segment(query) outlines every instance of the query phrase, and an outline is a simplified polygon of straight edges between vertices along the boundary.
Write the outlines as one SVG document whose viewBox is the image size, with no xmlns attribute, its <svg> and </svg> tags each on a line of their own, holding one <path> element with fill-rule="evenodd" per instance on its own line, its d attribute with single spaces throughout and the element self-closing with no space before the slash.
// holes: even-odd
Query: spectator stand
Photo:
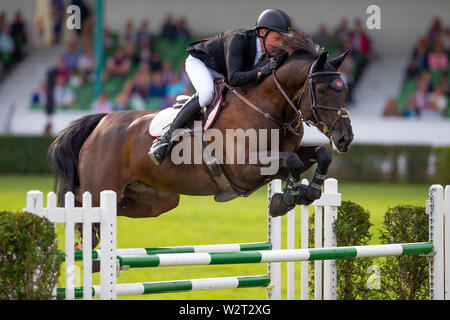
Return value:
<svg viewBox="0 0 450 320">
<path fill-rule="evenodd" d="M 412 118 L 431 118 L 450 117 L 450 25 L 443 27 L 439 18 L 436 18 L 427 33 L 418 39 L 417 43 L 409 59 L 402 86 L 399 93 L 395 99 L 395 112 L 385 112 L 386 115 L 402 116 Z M 392 109 L 392 101 L 390 101 L 388 108 Z"/>
<path fill-rule="evenodd" d="M 113 111 L 117 111 L 129 109 L 138 110 L 158 110 L 172 104 L 176 94 L 192 94 L 192 89 L 190 83 L 184 74 L 184 61 L 187 55 L 186 50 L 187 45 L 196 39 L 189 38 L 190 33 L 186 26 L 185 18 L 181 18 L 179 23 L 173 25 L 171 36 L 150 33 L 148 20 L 143 20 L 138 30 L 135 32 L 133 21 L 126 21 L 123 33 L 113 31 L 106 27 L 104 31 L 103 90 L 101 99 L 105 104 L 105 99 L 113 105 Z M 73 92 L 74 100 L 67 99 L 68 104 L 56 104 L 56 111 L 95 111 L 94 106 L 98 106 L 99 101 L 94 101 L 94 77 L 93 72 L 95 65 L 91 46 L 78 38 L 76 44 L 77 68 L 69 69 L 70 77 L 65 85 L 60 78 L 60 84 L 65 86 L 66 92 Z M 45 83 L 40 86 L 32 96 L 31 110 L 45 110 Z M 73 44 L 69 43 L 62 59 L 69 57 L 74 54 Z M 150 95 L 159 78 L 160 80 L 158 93 L 164 92 L 164 96 L 160 94 Z M 56 71 L 59 67 L 63 68 L 57 62 Z M 179 35 L 174 31 L 180 30 Z"/>
<path fill-rule="evenodd" d="M 339 69 L 345 82 L 349 89 L 347 97 L 347 102 L 352 102 L 353 92 L 360 79 L 362 74 L 370 59 L 371 49 L 371 43 L 369 37 L 364 31 L 362 22 L 359 18 L 354 20 L 354 25 L 352 29 L 348 26 L 348 19 L 343 17 L 332 33 L 328 32 L 328 28 L 324 23 L 320 24 L 318 32 L 312 36 L 314 42 L 329 52 L 329 57 L 336 56 L 351 48 L 351 52 L 347 57 Z"/>
<path fill-rule="evenodd" d="M 23 20 L 21 12 L 17 11 L 11 21 L 8 21 L 7 13 L 4 11 L 0 11 L 0 81 L 7 76 L 18 63 L 20 63 L 27 54 L 28 50 L 28 35 L 27 24 Z"/>
</svg>

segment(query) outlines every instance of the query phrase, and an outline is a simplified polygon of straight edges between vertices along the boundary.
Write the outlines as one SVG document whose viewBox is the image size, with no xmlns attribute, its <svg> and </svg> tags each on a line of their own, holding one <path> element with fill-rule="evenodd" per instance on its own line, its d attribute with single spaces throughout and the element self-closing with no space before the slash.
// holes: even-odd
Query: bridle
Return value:
<svg viewBox="0 0 450 320">
<path fill-rule="evenodd" d="M 304 121 L 309 126 L 313 126 L 317 128 L 328 137 L 330 137 L 335 127 L 336 123 L 342 119 L 349 118 L 349 111 L 344 107 L 339 108 L 322 105 L 317 102 L 316 96 L 314 88 L 313 78 L 322 75 L 329 75 L 340 76 L 340 73 L 336 71 L 326 71 L 312 72 L 318 60 L 315 60 L 309 67 L 307 79 L 301 91 L 294 99 L 296 102 L 296 106 L 287 95 L 281 85 L 275 73 L 275 69 L 273 72 L 275 84 L 296 114 L 297 115 L 293 121 L 295 122 Z M 310 105 L 314 119 L 306 119 L 300 109 L 301 102 L 305 92 L 306 86 L 308 86 L 309 92 Z M 337 115 L 330 128 L 322 121 L 318 115 L 318 110 L 321 109 L 335 111 Z"/>
<path fill-rule="evenodd" d="M 297 105 L 289 98 L 278 79 L 275 70 L 272 72 L 275 84 L 297 116 L 289 122 L 283 122 L 270 115 L 269 113 L 263 111 L 236 91 L 237 90 L 225 83 L 228 89 L 229 89 L 250 107 L 285 130 L 287 130 L 296 135 L 301 135 L 303 134 L 298 132 L 303 120 L 308 126 L 313 126 L 317 128 L 329 138 L 330 138 L 337 122 L 343 119 L 349 118 L 349 111 L 344 107 L 336 108 L 322 105 L 317 103 L 317 101 L 314 90 L 313 77 L 321 75 L 335 75 L 340 76 L 340 73 L 335 71 L 328 71 L 312 72 L 318 60 L 315 60 L 310 66 L 308 72 L 308 76 L 306 81 L 298 95 L 294 99 Z M 309 89 L 310 107 L 311 107 L 314 119 L 306 119 L 300 109 L 300 105 L 305 92 L 306 85 Z M 336 111 L 337 115 L 330 128 L 318 117 L 318 109 L 322 109 Z"/>
<path fill-rule="evenodd" d="M 309 126 L 313 125 L 326 135 L 330 136 L 335 127 L 336 123 L 342 119 L 349 118 L 349 111 L 344 107 L 339 108 L 322 105 L 317 102 L 316 96 L 314 88 L 313 78 L 316 76 L 325 75 L 329 75 L 340 76 L 340 72 L 334 71 L 326 71 L 312 72 L 318 60 L 315 60 L 311 65 L 308 72 L 307 84 L 309 89 L 310 106 L 313 112 L 314 120 L 307 120 L 303 118 L 306 124 Z M 330 128 L 322 121 L 320 119 L 317 112 L 319 108 L 320 109 L 335 111 L 337 115 Z M 304 86 L 297 100 L 297 110 L 300 110 L 301 101 L 304 95 L 305 90 L 305 86 Z M 278 82 L 277 78 L 275 81 Z"/>
</svg>

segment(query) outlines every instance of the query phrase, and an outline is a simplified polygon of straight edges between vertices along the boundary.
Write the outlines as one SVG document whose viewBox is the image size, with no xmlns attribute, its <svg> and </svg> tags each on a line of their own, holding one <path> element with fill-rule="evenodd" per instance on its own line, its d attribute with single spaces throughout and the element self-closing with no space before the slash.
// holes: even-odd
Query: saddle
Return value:
<svg viewBox="0 0 450 320">
<path fill-rule="evenodd" d="M 152 120 L 149 129 L 149 134 L 153 137 L 160 137 L 167 130 L 168 130 L 172 122 L 185 104 L 191 97 L 186 95 L 179 95 L 176 99 L 176 103 L 171 107 L 160 111 Z M 215 80 L 214 85 L 214 96 L 212 101 L 208 106 L 203 108 L 196 120 L 202 119 L 203 129 L 204 132 L 214 125 L 214 124 L 217 119 L 221 109 L 225 86 L 225 78 Z M 193 136 L 192 124 L 185 130 Z"/>
<path fill-rule="evenodd" d="M 203 167 L 208 176 L 215 187 L 214 198 L 216 202 L 223 202 L 231 200 L 239 196 L 247 196 L 255 190 L 249 191 L 236 186 L 228 177 L 224 171 L 223 166 L 218 159 L 205 153 L 204 163 Z M 202 121 L 202 134 L 212 127 L 218 118 L 222 107 L 222 103 L 226 88 L 225 77 L 214 81 L 214 96 L 210 105 L 202 109 L 197 119 Z M 149 129 L 149 135 L 155 138 L 159 137 L 165 133 L 168 129 L 178 113 L 191 96 L 181 95 L 176 98 L 176 103 L 171 107 L 161 111 L 152 119 Z M 193 123 L 187 128 L 181 131 L 180 135 L 189 135 L 193 136 L 195 133 L 193 127 Z M 202 140 L 202 148 L 206 148 L 206 142 Z M 179 136 L 173 138 L 177 139 Z"/>
</svg>

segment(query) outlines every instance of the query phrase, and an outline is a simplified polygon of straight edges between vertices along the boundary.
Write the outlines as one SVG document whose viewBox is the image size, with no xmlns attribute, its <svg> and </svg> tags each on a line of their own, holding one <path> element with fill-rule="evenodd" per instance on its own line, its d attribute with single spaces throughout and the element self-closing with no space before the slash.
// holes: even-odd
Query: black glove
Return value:
<svg viewBox="0 0 450 320">
<path fill-rule="evenodd" d="M 266 77 L 271 74 L 273 70 L 275 70 L 278 66 L 278 64 L 276 60 L 274 59 L 270 59 L 266 64 L 259 68 L 258 74 L 259 74 L 258 78 L 261 79 Z"/>
</svg>

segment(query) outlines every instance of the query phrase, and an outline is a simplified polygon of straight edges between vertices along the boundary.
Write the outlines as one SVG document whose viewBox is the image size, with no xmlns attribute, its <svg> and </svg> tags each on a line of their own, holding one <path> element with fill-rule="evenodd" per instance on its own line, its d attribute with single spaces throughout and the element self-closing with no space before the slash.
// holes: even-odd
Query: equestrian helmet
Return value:
<svg viewBox="0 0 450 320">
<path fill-rule="evenodd" d="M 280 33 L 286 36 L 291 36 L 291 19 L 286 13 L 281 10 L 277 9 L 265 9 L 260 15 L 257 21 L 255 28 L 257 30 L 262 28 L 266 28 Z"/>
</svg>

